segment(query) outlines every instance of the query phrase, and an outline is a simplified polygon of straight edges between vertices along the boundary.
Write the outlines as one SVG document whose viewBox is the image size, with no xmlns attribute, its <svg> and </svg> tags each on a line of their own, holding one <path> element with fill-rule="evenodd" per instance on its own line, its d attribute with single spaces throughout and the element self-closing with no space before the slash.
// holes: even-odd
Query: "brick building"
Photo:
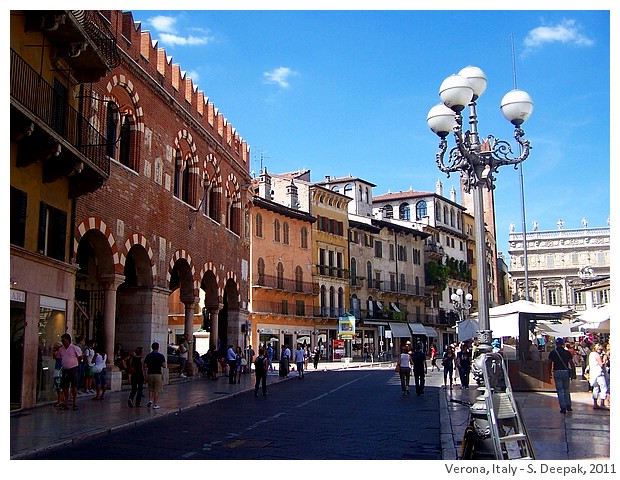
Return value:
<svg viewBox="0 0 620 480">
<path fill-rule="evenodd" d="M 82 121 L 74 125 L 91 128 L 83 139 L 92 150 L 101 150 L 105 171 L 80 156 L 69 160 L 82 168 L 68 168 L 55 183 L 65 190 L 48 195 L 49 203 L 66 214 L 65 255 L 52 266 L 63 273 L 62 295 L 55 295 L 65 302 L 64 313 L 50 341 L 65 331 L 95 339 L 103 345 L 111 363 L 116 342 L 131 350 L 140 345 L 148 351 L 152 342 L 158 341 L 164 349 L 178 331 L 192 333 L 202 327 L 214 342 L 243 344 L 241 326 L 246 323 L 249 291 L 249 239 L 250 199 L 249 148 L 229 122 L 157 44 L 147 31 L 142 31 L 130 12 L 111 11 L 71 12 L 65 11 L 11 16 L 12 28 L 21 33 L 13 48 L 29 52 L 23 45 L 40 44 L 53 35 L 64 45 L 62 35 L 68 24 L 85 38 L 67 54 L 67 59 L 94 57 L 86 26 L 97 21 L 95 32 L 105 32 L 106 47 L 115 53 L 116 62 L 94 64 L 97 75 L 82 76 L 79 62 L 52 65 L 58 55 L 54 49 L 39 48 L 51 56 L 48 75 L 65 86 L 67 103 L 74 103 Z M 23 363 L 36 359 L 36 336 L 28 340 Z M 120 372 L 110 365 L 109 372 L 112 389 L 120 388 Z M 54 109 L 57 123 L 69 121 L 68 109 Z M 44 29 L 57 17 L 59 26 L 51 34 Z M 17 281 L 24 286 L 27 277 L 37 272 L 23 271 Z M 37 276 L 45 282 L 58 283 L 58 276 Z M 49 162 L 39 160 L 33 168 L 45 170 Z M 35 18 L 30 29 L 23 19 Z M 50 190 L 43 173 L 43 190 Z M 182 309 L 169 314 L 174 306 L 182 305 Z M 101 52 L 93 58 L 105 58 Z M 75 201 L 62 200 L 67 195 Z"/>
</svg>

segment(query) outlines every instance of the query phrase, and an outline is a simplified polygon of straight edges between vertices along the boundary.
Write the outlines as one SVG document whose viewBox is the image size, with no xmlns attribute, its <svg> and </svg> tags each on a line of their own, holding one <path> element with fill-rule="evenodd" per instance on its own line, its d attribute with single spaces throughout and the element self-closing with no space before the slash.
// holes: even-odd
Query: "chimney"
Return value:
<svg viewBox="0 0 620 480">
<path fill-rule="evenodd" d="M 293 209 L 298 210 L 299 205 L 298 204 L 298 189 L 294 183 L 292 179 L 290 183 L 286 189 L 286 206 Z"/>
<path fill-rule="evenodd" d="M 259 178 L 259 197 L 264 199 L 271 200 L 271 178 L 267 172 L 266 166 L 261 172 Z"/>
<path fill-rule="evenodd" d="M 440 196 L 443 196 L 443 187 L 441 182 L 440 179 L 438 179 L 436 185 L 436 194 Z"/>
</svg>

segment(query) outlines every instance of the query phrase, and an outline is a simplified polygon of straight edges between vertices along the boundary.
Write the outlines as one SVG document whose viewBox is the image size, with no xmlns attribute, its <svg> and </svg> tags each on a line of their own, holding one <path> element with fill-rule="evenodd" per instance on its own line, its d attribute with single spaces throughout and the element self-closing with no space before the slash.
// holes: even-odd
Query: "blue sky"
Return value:
<svg viewBox="0 0 620 480">
<path fill-rule="evenodd" d="M 307 10 L 281 11 L 281 1 L 268 10 L 231 10 L 144 11 L 131 7 L 134 16 L 168 54 L 219 109 L 252 148 L 252 170 L 258 175 L 261 163 L 274 174 L 308 167 L 314 181 L 351 174 L 376 184 L 374 195 L 403 190 L 434 191 L 437 178 L 442 180 L 446 196 L 452 185 L 459 186 L 457 173 L 448 178 L 435 165 L 438 139 L 425 124 L 428 110 L 439 102 L 438 89 L 444 78 L 471 64 L 485 71 L 489 83 L 478 104 L 479 130 L 483 137 L 491 134 L 514 144 L 512 128 L 498 109 L 502 96 L 514 87 L 511 36 L 514 41 L 517 86 L 529 93 L 534 103 L 533 116 L 522 126 L 533 147 L 530 156 L 523 165 L 527 230 L 535 220 L 541 230 L 555 229 L 560 218 L 566 228 L 581 228 L 583 216 L 591 227 L 607 225 L 610 209 L 610 21 L 617 13 L 613 2 L 591 2 L 587 5 L 596 10 L 447 10 L 437 11 L 323 10 L 320 2 Z M 509 224 L 513 221 L 521 232 L 520 180 L 518 171 L 509 166 L 500 168 L 496 183 L 496 208 L 498 249 L 507 253 Z M 336 2 L 326 8 L 349 8 Z M 540 8 L 545 2 L 524 2 Z"/>
</svg>

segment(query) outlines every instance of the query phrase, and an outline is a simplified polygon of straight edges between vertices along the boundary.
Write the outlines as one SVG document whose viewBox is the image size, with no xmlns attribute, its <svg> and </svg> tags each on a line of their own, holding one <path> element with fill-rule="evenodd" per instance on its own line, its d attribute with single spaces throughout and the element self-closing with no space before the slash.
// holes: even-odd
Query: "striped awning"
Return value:
<svg viewBox="0 0 620 480">
<path fill-rule="evenodd" d="M 390 322 L 389 325 L 392 332 L 392 336 L 395 338 L 408 338 L 411 336 L 411 332 L 409 330 L 406 323 L 398 323 Z"/>
</svg>

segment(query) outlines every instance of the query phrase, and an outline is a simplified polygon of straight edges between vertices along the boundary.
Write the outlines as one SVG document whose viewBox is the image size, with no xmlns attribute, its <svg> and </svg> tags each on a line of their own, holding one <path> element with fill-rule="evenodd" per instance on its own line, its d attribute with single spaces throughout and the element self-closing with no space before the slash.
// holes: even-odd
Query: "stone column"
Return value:
<svg viewBox="0 0 620 480">
<path fill-rule="evenodd" d="M 218 330 L 219 312 L 222 307 L 223 309 L 223 304 L 216 305 L 206 306 L 209 312 L 210 330 L 210 343 L 214 344 L 217 350 L 218 344 L 219 334 Z"/>
<path fill-rule="evenodd" d="M 193 357 L 193 353 L 195 349 L 193 334 L 194 326 L 194 307 L 195 303 L 192 299 L 192 301 L 184 301 L 185 311 L 184 333 L 188 333 L 191 343 L 190 348 L 188 352 L 188 358 L 186 364 L 186 370 L 191 377 L 196 373 L 194 368 Z"/>
<path fill-rule="evenodd" d="M 107 365 L 106 367 L 108 376 L 107 389 L 113 391 L 117 391 L 121 389 L 122 381 L 122 375 L 119 369 L 113 364 L 114 358 L 116 317 L 115 318 L 116 309 L 116 298 L 118 286 L 124 282 L 124 276 L 115 274 L 101 276 L 100 280 L 105 289 L 104 296 L 104 309 L 103 316 L 105 353 L 107 357 Z"/>
</svg>

